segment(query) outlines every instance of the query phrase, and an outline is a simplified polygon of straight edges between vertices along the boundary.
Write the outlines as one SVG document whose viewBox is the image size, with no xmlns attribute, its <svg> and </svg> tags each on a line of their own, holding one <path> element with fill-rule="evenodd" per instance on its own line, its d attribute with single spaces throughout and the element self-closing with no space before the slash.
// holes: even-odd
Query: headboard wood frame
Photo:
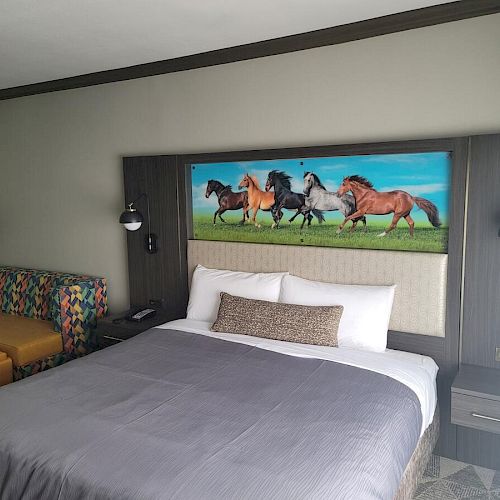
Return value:
<svg viewBox="0 0 500 500">
<path fill-rule="evenodd" d="M 450 410 L 449 388 L 458 366 L 460 331 L 464 218 L 470 137 L 461 137 L 376 143 L 299 147 L 276 149 L 202 153 L 198 154 L 139 156 L 124 158 L 125 190 L 127 200 L 132 199 L 136 192 L 150 192 L 156 201 L 151 206 L 151 216 L 155 223 L 155 231 L 162 234 L 160 252 L 154 256 L 146 255 L 140 238 L 128 236 L 130 297 L 142 304 L 153 298 L 160 299 L 173 318 L 184 316 L 187 299 L 188 277 L 187 252 L 188 239 L 192 237 L 191 196 L 191 164 L 230 161 L 244 161 L 286 158 L 439 151 L 451 151 L 453 160 L 451 187 L 447 276 L 445 338 L 409 333 L 389 331 L 388 347 L 432 356 L 439 366 L 438 384 L 441 412 L 441 433 L 439 451 L 448 456 L 454 456 L 456 452 L 456 427 L 449 424 Z M 177 187 L 168 199 L 161 195 L 161 187 L 173 184 Z M 172 218 L 173 212 L 166 205 L 168 200 L 174 200 L 177 206 L 177 218 Z"/>
</svg>

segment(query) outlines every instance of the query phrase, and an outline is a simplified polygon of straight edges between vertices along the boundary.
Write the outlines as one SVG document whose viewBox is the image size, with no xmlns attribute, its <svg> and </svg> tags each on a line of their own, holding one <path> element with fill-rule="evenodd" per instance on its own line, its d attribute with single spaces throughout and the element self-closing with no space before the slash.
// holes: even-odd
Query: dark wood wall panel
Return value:
<svg viewBox="0 0 500 500">
<path fill-rule="evenodd" d="M 151 218 L 151 231 L 158 236 L 158 253 L 149 255 L 145 249 L 145 237 L 147 233 L 146 220 L 138 231 L 127 233 L 130 300 L 132 305 L 141 306 L 149 304 L 150 300 L 160 300 L 172 319 L 184 317 L 187 301 L 187 279 L 185 271 L 185 254 L 180 242 L 180 231 L 185 231 L 184 223 L 179 215 L 179 189 L 184 190 L 184 184 L 179 185 L 179 180 L 176 156 L 156 156 L 152 157 L 143 157 L 123 158 L 125 194 L 126 203 L 132 201 L 143 192 L 147 193 L 150 202 Z M 146 202 L 142 198 L 136 205 L 146 218 Z"/>
<path fill-rule="evenodd" d="M 500 135 L 473 136 L 470 140 L 470 163 L 465 262 L 461 362 L 495 368 L 500 368 L 500 362 L 495 360 L 495 348 L 500 346 L 500 239 L 499 235 L 500 223 Z M 500 435 L 457 426 L 457 459 L 464 461 L 500 470 Z"/>
<path fill-rule="evenodd" d="M 459 426 L 457 426 L 457 460 L 477 465 L 496 470 L 500 470 L 500 435 Z"/>
<path fill-rule="evenodd" d="M 500 135 L 489 135 L 471 137 L 469 190 L 466 244 L 464 302 L 462 350 L 462 362 L 500 369 L 500 362 L 495 361 L 495 347 L 500 347 L 500 239 L 499 235 L 500 223 Z"/>
</svg>

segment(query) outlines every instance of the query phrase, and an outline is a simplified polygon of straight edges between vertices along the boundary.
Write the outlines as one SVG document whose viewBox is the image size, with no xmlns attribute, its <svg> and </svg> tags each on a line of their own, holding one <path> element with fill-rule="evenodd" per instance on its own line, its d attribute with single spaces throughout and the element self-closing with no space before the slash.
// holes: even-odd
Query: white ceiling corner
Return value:
<svg viewBox="0 0 500 500">
<path fill-rule="evenodd" d="M 0 89 L 51 80 L 167 59 L 339 25 L 448 2 L 431 0 L 192 0 L 1 0 L 0 5 Z"/>
</svg>

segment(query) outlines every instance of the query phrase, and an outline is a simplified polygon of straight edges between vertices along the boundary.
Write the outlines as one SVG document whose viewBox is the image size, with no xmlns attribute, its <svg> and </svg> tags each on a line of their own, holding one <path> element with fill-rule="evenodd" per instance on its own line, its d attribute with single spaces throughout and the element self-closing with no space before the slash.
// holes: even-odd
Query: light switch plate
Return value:
<svg viewBox="0 0 500 500">
<path fill-rule="evenodd" d="M 496 352 L 495 357 L 496 361 L 499 361 L 500 363 L 500 347 L 496 347 Z"/>
</svg>

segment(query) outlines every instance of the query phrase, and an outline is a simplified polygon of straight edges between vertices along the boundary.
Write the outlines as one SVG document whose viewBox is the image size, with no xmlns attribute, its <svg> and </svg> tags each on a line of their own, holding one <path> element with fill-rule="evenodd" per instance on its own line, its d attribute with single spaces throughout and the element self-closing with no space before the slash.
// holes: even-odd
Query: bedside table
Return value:
<svg viewBox="0 0 500 500">
<path fill-rule="evenodd" d="M 483 431 L 491 432 L 500 434 L 500 370 L 471 365 L 462 365 L 452 385 L 451 392 L 451 423 Z"/>
<path fill-rule="evenodd" d="M 157 310 L 155 316 L 144 320 L 140 322 L 129 321 L 123 318 L 141 308 L 134 308 L 133 310 L 107 316 L 98 320 L 97 325 L 94 331 L 99 348 L 104 348 L 129 339 L 149 329 L 161 324 L 165 323 L 174 319 L 171 313 L 163 310 Z"/>
</svg>

